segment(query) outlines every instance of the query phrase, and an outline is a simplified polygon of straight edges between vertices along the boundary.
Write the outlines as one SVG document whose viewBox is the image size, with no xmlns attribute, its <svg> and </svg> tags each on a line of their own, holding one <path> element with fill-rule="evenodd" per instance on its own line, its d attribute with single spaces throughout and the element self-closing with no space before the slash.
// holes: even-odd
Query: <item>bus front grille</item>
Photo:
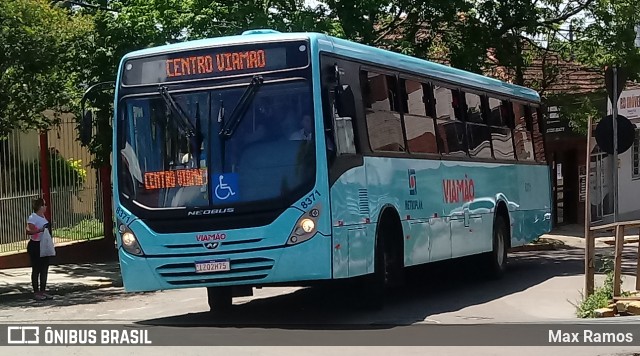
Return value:
<svg viewBox="0 0 640 356">
<path fill-rule="evenodd" d="M 162 265 L 156 268 L 156 272 L 168 283 L 174 285 L 185 285 L 200 284 L 222 282 L 232 282 L 256 280 L 265 278 L 274 265 L 274 260 L 267 258 L 239 258 L 230 260 L 230 270 L 210 273 L 196 273 L 195 268 L 195 263 L 175 263 Z"/>
</svg>

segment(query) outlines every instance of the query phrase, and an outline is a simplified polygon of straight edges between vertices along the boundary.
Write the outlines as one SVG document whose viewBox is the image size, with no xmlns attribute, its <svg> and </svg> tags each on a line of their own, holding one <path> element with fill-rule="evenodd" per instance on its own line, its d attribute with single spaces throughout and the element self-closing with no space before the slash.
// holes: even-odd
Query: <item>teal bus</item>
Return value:
<svg viewBox="0 0 640 356">
<path fill-rule="evenodd" d="M 550 170 L 545 160 L 542 106 L 539 95 L 534 90 L 416 58 L 316 33 L 283 33 L 266 29 L 250 30 L 239 35 L 178 43 L 131 52 L 122 58 L 115 86 L 113 129 L 113 190 L 119 258 L 125 291 L 147 291 L 205 287 L 211 309 L 229 309 L 234 297 L 252 295 L 253 288 L 277 285 L 302 286 L 347 279 L 360 284 L 367 305 L 383 306 L 385 290 L 401 281 L 405 267 L 479 254 L 493 276 L 499 277 L 505 272 L 508 249 L 528 243 L 551 230 Z"/>
</svg>

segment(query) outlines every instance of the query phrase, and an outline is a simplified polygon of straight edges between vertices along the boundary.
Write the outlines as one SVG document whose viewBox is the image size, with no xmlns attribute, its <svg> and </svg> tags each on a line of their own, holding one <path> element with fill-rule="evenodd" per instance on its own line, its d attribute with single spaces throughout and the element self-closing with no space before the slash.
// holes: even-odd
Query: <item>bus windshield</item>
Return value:
<svg viewBox="0 0 640 356">
<path fill-rule="evenodd" d="M 264 82 L 247 103 L 231 136 L 219 135 L 247 87 L 241 87 L 185 92 L 171 91 L 170 96 L 178 110 L 159 95 L 124 99 L 122 132 L 119 148 L 121 162 L 120 189 L 125 197 L 149 208 L 184 208 L 244 206 L 268 201 L 281 205 L 291 204 L 290 200 L 300 196 L 312 186 L 315 175 L 315 162 L 313 116 L 310 84 L 306 80 L 272 83 Z M 191 124 L 184 124 L 185 117 Z M 180 110 L 185 115 L 177 115 Z"/>
</svg>

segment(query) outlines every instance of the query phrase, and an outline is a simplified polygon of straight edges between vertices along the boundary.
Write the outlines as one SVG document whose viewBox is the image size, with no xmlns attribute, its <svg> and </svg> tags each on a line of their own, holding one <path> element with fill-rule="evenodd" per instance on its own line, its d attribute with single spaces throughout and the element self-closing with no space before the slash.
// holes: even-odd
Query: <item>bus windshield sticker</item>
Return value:
<svg viewBox="0 0 640 356">
<path fill-rule="evenodd" d="M 232 202 L 238 200 L 239 196 L 238 181 L 238 175 L 234 173 L 228 173 L 226 174 L 221 174 L 217 175 L 217 179 L 215 183 L 216 184 L 214 192 L 217 200 L 228 202 Z"/>
</svg>

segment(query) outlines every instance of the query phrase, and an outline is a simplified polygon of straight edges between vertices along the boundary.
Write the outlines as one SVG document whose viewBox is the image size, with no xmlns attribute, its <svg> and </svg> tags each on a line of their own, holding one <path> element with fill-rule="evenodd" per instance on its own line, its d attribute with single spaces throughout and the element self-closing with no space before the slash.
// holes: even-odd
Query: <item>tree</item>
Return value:
<svg viewBox="0 0 640 356">
<path fill-rule="evenodd" d="M 640 25 L 640 11 L 636 0 L 597 0 L 593 6 L 587 9 L 587 18 L 591 20 L 581 19 L 578 23 L 579 28 L 573 48 L 577 60 L 583 63 L 600 68 L 610 65 L 616 65 L 626 67 L 631 79 L 640 79 L 640 49 L 636 48 L 634 41 L 636 37 L 635 27 Z"/>
<path fill-rule="evenodd" d="M 77 13 L 91 15 L 94 31 L 90 40 L 85 42 L 76 69 L 78 73 L 82 73 L 83 82 L 89 85 L 96 83 L 115 81 L 120 60 L 128 52 L 148 47 L 181 41 L 226 35 L 238 34 L 245 30 L 253 28 L 272 28 L 282 30 L 310 30 L 331 32 L 333 24 L 320 15 L 325 9 L 305 7 L 302 0 L 288 1 L 284 0 L 269 2 L 248 1 L 240 4 L 226 0 L 218 1 L 196 0 L 191 1 L 169 0 L 151 2 L 144 0 L 116 0 L 107 2 L 111 11 L 102 10 L 107 6 L 106 1 L 94 2 L 90 4 L 104 8 L 98 10 L 93 6 L 81 10 Z M 100 167 L 108 164 L 112 141 L 112 128 L 111 124 L 113 97 L 113 91 L 103 91 L 91 96 L 89 102 L 95 111 L 94 120 L 95 132 L 89 145 L 89 149 L 95 156 L 93 166 Z"/>
<path fill-rule="evenodd" d="M 574 59 L 587 66 L 600 69 L 604 75 L 605 66 L 615 65 L 625 68 L 630 80 L 640 80 L 640 49 L 635 47 L 635 28 L 640 22 L 640 14 L 636 0 L 595 0 L 592 6 L 586 9 L 585 18 L 575 21 L 574 25 L 577 29 L 575 33 L 575 40 L 570 42 L 567 47 Z M 591 97 L 584 96 L 578 99 L 574 105 L 567 105 L 561 109 L 563 113 L 568 118 L 570 126 L 579 133 L 586 134 L 589 119 L 596 123 L 604 116 L 608 99 L 603 88 L 599 94 L 600 100 L 595 100 Z"/>
<path fill-rule="evenodd" d="M 185 37 L 182 33 L 190 16 L 182 10 L 183 2 L 178 0 L 151 2 L 145 0 L 109 1 L 107 11 L 107 2 L 103 0 L 90 4 L 95 5 L 75 11 L 76 16 L 90 16 L 93 23 L 93 34 L 82 43 L 76 66 L 76 72 L 80 74 L 83 83 L 87 86 L 99 83 L 115 82 L 121 58 L 128 52 L 156 45 L 161 45 L 181 40 Z M 95 155 L 91 165 L 97 167 L 108 166 L 112 145 L 113 91 L 103 90 L 90 94 L 87 104 L 94 113 L 94 133 L 87 148 Z M 77 118 L 82 117 L 76 105 Z"/>
<path fill-rule="evenodd" d="M 58 120 L 58 114 L 71 111 L 69 104 L 74 95 L 76 77 L 70 70 L 68 63 L 72 60 L 74 43 L 92 29 L 85 17 L 69 17 L 64 9 L 52 7 L 47 0 L 0 0 L 0 88 L 0 138 L 15 129 L 45 129 Z"/>
</svg>

